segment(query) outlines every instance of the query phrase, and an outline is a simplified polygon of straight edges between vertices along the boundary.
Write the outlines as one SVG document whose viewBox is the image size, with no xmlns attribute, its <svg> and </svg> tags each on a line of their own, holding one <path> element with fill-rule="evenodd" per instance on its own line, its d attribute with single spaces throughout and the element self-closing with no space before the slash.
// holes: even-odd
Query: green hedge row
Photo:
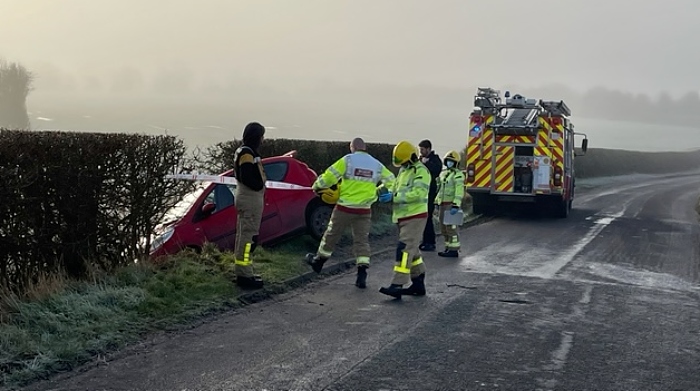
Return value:
<svg viewBox="0 0 700 391">
<path fill-rule="evenodd" d="M 346 141 L 320 141 L 287 139 L 281 138 L 279 139 L 265 139 L 260 152 L 265 157 L 281 155 L 293 150 L 297 151 L 297 158 L 305 163 L 319 175 L 338 159 L 350 152 L 349 147 L 350 140 Z M 209 172 L 218 173 L 228 170 L 232 168 L 235 151 L 241 144 L 240 139 L 216 144 L 206 149 L 200 160 L 200 166 Z M 379 160 L 389 169 L 395 173 L 399 170 L 392 165 L 392 155 L 394 144 L 367 143 L 367 152 Z"/>
<path fill-rule="evenodd" d="M 589 149 L 585 156 L 576 156 L 575 161 L 576 176 L 580 178 L 597 177 L 633 174 L 660 174 L 696 170 L 700 168 L 700 151 L 680 152 L 647 152 L 605 149 Z"/>
<path fill-rule="evenodd" d="M 576 176 L 580 178 L 635 174 L 661 174 L 692 170 L 700 168 L 700 151 L 680 152 L 647 152 L 593 148 L 588 150 L 585 156 L 576 156 Z M 297 150 L 297 158 L 303 161 L 319 174 L 339 158 L 349 152 L 349 141 L 325 141 L 282 139 L 265 139 L 260 153 L 266 157 L 280 155 L 293 150 Z M 211 172 L 222 172 L 232 167 L 234 153 L 241 143 L 238 139 L 216 144 L 208 148 L 199 159 L 199 166 Z M 390 163 L 394 144 L 368 143 L 368 152 L 378 159 L 395 173 L 399 170 Z"/>
<path fill-rule="evenodd" d="M 56 132 L 14 131 L 0 129 L 0 255 L 0 287 L 20 291 L 38 280 L 42 275 L 63 272 L 75 277 L 84 277 L 92 266 L 107 269 L 130 262 L 148 252 L 150 232 L 166 212 L 193 184 L 165 179 L 165 175 L 172 172 L 173 167 L 185 165 L 187 151 L 182 141 L 170 136 L 151 136 L 131 134 L 107 134 Z"/>
</svg>

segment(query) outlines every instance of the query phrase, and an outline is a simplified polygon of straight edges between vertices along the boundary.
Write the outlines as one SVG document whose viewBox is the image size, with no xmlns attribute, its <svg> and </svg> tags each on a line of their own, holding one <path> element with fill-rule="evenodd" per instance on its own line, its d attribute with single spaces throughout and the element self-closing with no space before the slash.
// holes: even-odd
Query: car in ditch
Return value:
<svg viewBox="0 0 700 391">
<path fill-rule="evenodd" d="M 265 158 L 261 160 L 267 177 L 264 205 L 259 233 L 259 244 L 265 245 L 306 233 L 320 241 L 329 221 L 333 206 L 323 202 L 310 187 L 317 178 L 317 173 L 295 157 L 293 151 L 284 155 Z M 188 194 L 176 205 L 167 212 L 162 223 L 157 226 L 153 236 L 149 255 L 154 258 L 176 253 L 185 249 L 200 251 L 206 242 L 215 244 L 221 251 L 234 250 L 237 224 L 237 211 L 235 205 L 235 183 L 219 183 L 213 181 L 201 183 L 196 190 Z M 236 178 L 232 169 L 219 176 Z"/>
</svg>

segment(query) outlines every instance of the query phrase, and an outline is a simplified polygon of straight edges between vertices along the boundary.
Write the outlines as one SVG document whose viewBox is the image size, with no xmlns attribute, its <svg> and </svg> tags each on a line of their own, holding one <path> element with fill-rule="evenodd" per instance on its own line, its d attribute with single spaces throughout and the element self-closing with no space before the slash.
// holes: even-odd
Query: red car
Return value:
<svg viewBox="0 0 700 391">
<path fill-rule="evenodd" d="M 268 183 L 272 182 L 279 186 L 268 186 L 265 193 L 265 205 L 262 215 L 259 237 L 260 245 L 307 232 L 319 241 L 327 226 L 333 206 L 322 202 L 310 188 L 318 175 L 304 163 L 294 158 L 292 153 L 281 156 L 270 157 L 262 160 Z M 187 247 L 199 252 L 206 241 L 213 243 L 223 250 L 234 250 L 237 221 L 237 211 L 234 205 L 235 184 L 226 184 L 206 182 L 195 191 L 189 194 L 166 214 L 163 224 L 158 226 L 152 240 L 150 252 L 152 258 L 175 253 Z M 231 170 L 220 175 L 233 177 L 235 173 Z M 304 189 L 287 189 L 296 186 Z"/>
</svg>

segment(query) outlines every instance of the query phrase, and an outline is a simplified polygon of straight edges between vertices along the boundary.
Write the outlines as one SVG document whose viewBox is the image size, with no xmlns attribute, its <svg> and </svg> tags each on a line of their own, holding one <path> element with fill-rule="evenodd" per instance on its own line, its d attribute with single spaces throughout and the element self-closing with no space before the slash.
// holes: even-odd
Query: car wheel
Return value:
<svg viewBox="0 0 700 391">
<path fill-rule="evenodd" d="M 307 217 L 307 228 L 310 235 L 317 240 L 320 240 L 323 236 L 328 225 L 333 208 L 333 207 L 316 201 L 310 208 Z"/>
</svg>

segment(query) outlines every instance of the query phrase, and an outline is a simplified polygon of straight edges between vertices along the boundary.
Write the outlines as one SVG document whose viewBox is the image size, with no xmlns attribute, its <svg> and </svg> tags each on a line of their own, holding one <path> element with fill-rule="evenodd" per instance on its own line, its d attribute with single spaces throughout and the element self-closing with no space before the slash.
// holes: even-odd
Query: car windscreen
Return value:
<svg viewBox="0 0 700 391">
<path fill-rule="evenodd" d="M 168 224 L 172 222 L 176 221 L 180 219 L 187 213 L 194 203 L 200 196 L 208 186 L 209 186 L 210 182 L 202 182 L 193 192 L 189 193 L 182 198 L 178 203 L 166 212 L 162 220 L 162 224 Z"/>
</svg>

